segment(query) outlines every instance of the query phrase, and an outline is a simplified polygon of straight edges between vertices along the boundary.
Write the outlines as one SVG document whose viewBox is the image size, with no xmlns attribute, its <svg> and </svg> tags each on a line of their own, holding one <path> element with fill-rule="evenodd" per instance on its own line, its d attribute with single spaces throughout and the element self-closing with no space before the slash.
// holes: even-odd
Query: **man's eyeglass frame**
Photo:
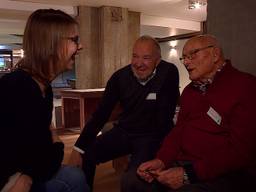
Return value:
<svg viewBox="0 0 256 192">
<path fill-rule="evenodd" d="M 184 55 L 178 59 L 183 63 L 184 63 L 184 61 L 186 58 L 190 60 L 194 59 L 194 58 L 196 54 L 197 53 L 203 50 L 210 48 L 215 47 L 215 45 L 208 45 L 208 46 L 192 50 L 191 52 L 190 50 L 190 53 L 186 55 Z"/>
</svg>

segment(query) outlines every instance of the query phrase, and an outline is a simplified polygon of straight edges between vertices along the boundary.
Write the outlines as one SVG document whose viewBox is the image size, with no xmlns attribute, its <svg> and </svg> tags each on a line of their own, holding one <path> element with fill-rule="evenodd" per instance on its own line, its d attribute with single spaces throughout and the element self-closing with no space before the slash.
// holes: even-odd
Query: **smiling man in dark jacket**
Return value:
<svg viewBox="0 0 256 192">
<path fill-rule="evenodd" d="M 161 60 L 161 53 L 159 44 L 152 37 L 146 36 L 141 36 L 135 43 L 133 50 L 132 61 L 130 65 L 126 66 L 114 73 L 108 82 L 101 103 L 84 128 L 76 143 L 72 154 L 70 163 L 74 165 L 78 165 L 82 166 L 86 174 L 89 183 L 92 187 L 96 164 L 102 163 L 127 154 L 131 154 L 127 172 L 124 175 L 121 184 L 121 191 L 147 191 L 144 187 L 144 183 L 136 176 L 136 169 L 141 163 L 153 158 L 163 139 L 171 129 L 173 125 L 172 119 L 174 115 L 177 102 L 179 95 L 179 78 L 177 68 L 172 64 Z M 97 137 L 96 136 L 107 121 L 113 109 L 119 101 L 122 111 L 117 122 L 111 130 Z M 134 188 L 129 188 L 132 186 L 137 186 Z"/>
</svg>

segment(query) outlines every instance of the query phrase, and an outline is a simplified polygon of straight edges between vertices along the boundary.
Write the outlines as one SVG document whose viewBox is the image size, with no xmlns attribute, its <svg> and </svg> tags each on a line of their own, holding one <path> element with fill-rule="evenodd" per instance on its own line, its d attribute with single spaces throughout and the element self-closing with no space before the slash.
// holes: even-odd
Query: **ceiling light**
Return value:
<svg viewBox="0 0 256 192">
<path fill-rule="evenodd" d="M 207 5 L 207 0 L 188 0 L 188 8 L 191 9 L 198 9 L 202 7 L 203 6 Z"/>
</svg>

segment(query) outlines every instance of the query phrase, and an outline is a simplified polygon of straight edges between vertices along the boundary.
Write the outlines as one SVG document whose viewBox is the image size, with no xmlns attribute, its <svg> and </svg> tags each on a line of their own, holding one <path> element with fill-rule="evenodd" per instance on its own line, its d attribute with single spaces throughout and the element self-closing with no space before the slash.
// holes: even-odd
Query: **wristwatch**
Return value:
<svg viewBox="0 0 256 192">
<path fill-rule="evenodd" d="M 188 176 L 186 172 L 184 170 L 183 180 L 183 184 L 190 184 L 190 181 Z"/>
</svg>

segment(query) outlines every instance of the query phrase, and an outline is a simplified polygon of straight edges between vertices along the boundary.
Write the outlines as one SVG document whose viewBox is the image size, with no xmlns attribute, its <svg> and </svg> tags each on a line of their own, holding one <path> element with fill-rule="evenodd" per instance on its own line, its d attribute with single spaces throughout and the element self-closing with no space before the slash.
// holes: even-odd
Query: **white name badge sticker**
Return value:
<svg viewBox="0 0 256 192">
<path fill-rule="evenodd" d="M 147 97 L 146 96 L 146 100 L 156 100 L 156 93 L 149 93 Z"/>
<path fill-rule="evenodd" d="M 210 107 L 207 113 L 210 118 L 211 116 L 211 120 L 212 118 L 219 126 L 221 123 L 222 117 L 211 107 Z"/>
</svg>

